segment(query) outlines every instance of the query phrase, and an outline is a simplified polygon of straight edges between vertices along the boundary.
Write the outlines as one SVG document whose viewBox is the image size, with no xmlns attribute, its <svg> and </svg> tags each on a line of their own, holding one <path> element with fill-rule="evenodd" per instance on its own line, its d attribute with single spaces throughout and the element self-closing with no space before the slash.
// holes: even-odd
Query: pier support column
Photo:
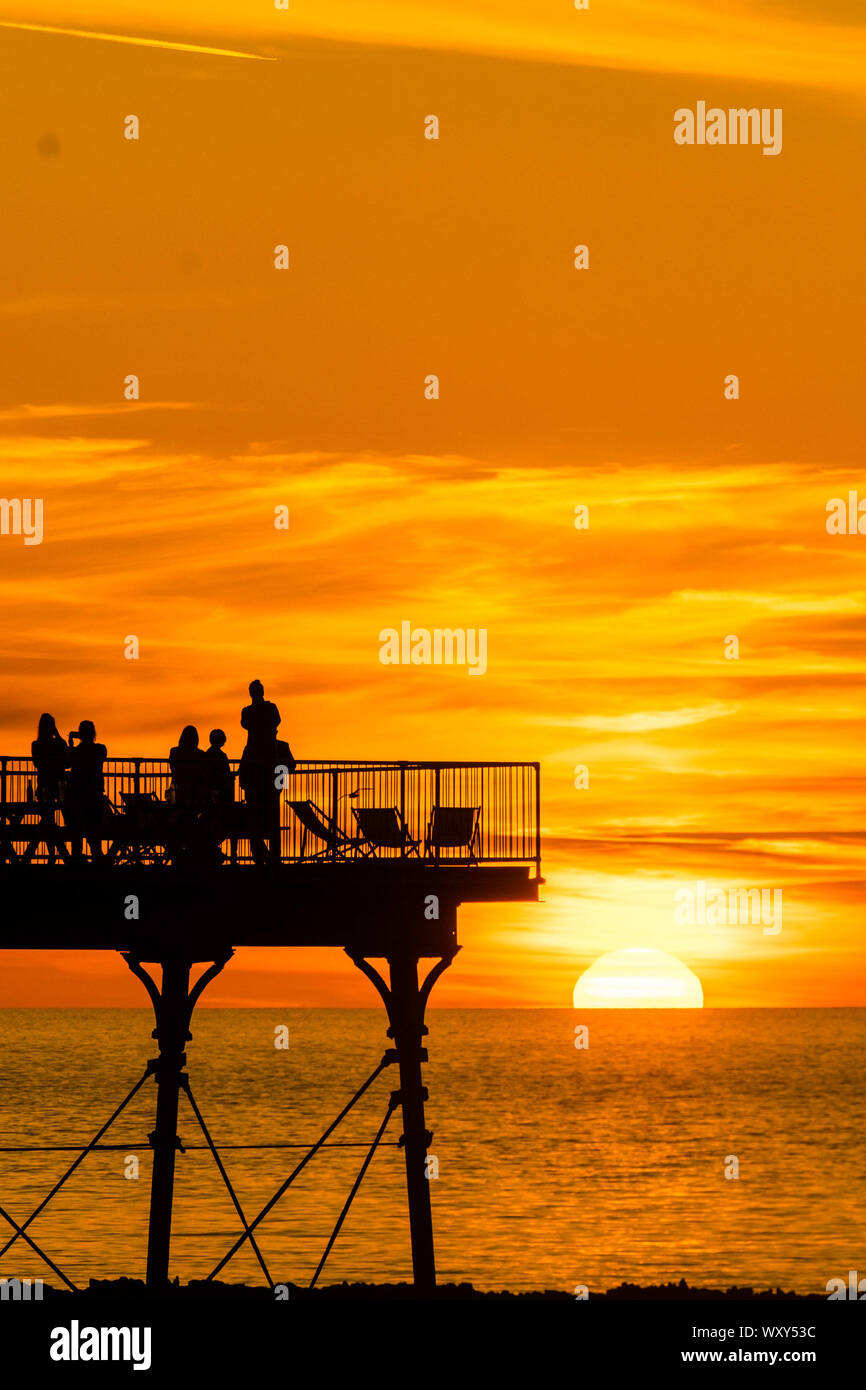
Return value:
<svg viewBox="0 0 866 1390">
<path fill-rule="evenodd" d="M 425 1107 L 429 1092 L 423 1083 L 422 1064 L 429 1058 L 423 1042 L 428 1030 L 423 1020 L 432 985 L 451 963 L 458 947 L 435 964 L 419 987 L 418 973 L 419 957 L 411 952 L 401 950 L 388 956 L 390 988 L 376 969 L 360 956 L 352 955 L 353 961 L 373 982 L 383 999 L 389 1018 L 388 1036 L 393 1039 L 399 1068 L 400 1088 L 397 1094 L 402 1111 L 403 1134 L 400 1142 L 405 1152 L 407 1189 L 414 1286 L 421 1293 L 431 1292 L 436 1286 L 435 1257 L 429 1177 L 427 1171 L 428 1148 L 433 1136 L 426 1128 Z"/>
<path fill-rule="evenodd" d="M 177 1128 L 179 1091 L 185 1082 L 186 1043 L 192 1036 L 188 1028 L 195 1004 L 206 986 L 223 968 L 231 956 L 230 952 L 207 967 L 190 991 L 189 982 L 193 961 L 182 955 L 170 956 L 158 962 L 162 968 L 162 990 L 132 953 L 122 953 L 127 965 L 146 987 L 154 1007 L 156 1022 L 152 1035 L 158 1042 L 159 1056 L 149 1064 L 158 1084 L 155 1127 L 150 1137 L 153 1154 L 146 1279 L 148 1288 L 158 1290 L 168 1285 L 176 1152 L 179 1147 Z"/>
</svg>

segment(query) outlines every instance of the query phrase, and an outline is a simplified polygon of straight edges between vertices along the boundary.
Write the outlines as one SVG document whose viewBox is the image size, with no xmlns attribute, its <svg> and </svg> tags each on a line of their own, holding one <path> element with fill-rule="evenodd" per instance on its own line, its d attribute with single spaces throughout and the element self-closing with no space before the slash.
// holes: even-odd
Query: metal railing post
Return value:
<svg viewBox="0 0 866 1390">
<path fill-rule="evenodd" d="M 337 836 L 339 804 L 338 800 L 339 792 L 339 770 L 335 767 L 331 772 L 331 823 L 332 835 L 331 858 L 335 860 L 337 856 Z"/>
</svg>

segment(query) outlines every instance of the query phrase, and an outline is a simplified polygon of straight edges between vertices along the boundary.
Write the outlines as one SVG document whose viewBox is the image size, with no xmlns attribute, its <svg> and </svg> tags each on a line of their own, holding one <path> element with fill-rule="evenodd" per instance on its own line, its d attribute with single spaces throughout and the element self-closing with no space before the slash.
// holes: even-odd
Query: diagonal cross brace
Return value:
<svg viewBox="0 0 866 1390">
<path fill-rule="evenodd" d="M 392 1049 L 388 1049 L 374 1070 L 319 1139 L 310 1149 L 268 1202 L 208 1276 L 206 1282 L 212 1281 L 275 1205 L 306 1165 L 323 1146 L 328 1138 L 387 1066 L 396 1062 L 396 1054 Z"/>
</svg>

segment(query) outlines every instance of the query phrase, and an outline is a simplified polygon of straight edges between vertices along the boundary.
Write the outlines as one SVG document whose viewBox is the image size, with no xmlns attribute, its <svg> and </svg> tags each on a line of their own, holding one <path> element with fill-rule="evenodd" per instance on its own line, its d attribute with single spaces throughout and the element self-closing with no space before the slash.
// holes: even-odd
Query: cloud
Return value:
<svg viewBox="0 0 866 1390">
<path fill-rule="evenodd" d="M 626 70 L 728 76 L 828 87 L 860 88 L 866 52 L 860 11 L 846 0 L 829 0 L 832 7 L 805 5 L 805 1 L 712 4 L 710 0 L 669 0 L 649 8 L 644 0 L 619 0 L 615 6 L 594 5 L 585 13 L 564 0 L 441 0 L 433 7 L 418 0 L 383 0 L 360 5 L 357 0 L 332 0 L 326 5 L 293 5 L 290 16 L 275 12 L 272 5 L 250 6 L 247 0 L 223 0 L 218 12 L 221 30 L 271 45 L 303 37 L 476 54 L 547 63 L 580 64 Z M 125 0 L 123 23 L 196 36 L 215 23 L 212 0 L 187 0 L 181 10 L 169 0 Z M 262 55 L 193 43 L 19 23 L 7 26 L 222 56 L 262 59 Z M 117 0 L 87 0 L 86 13 L 96 22 L 113 22 Z M 80 23 L 80 0 L 54 0 L 50 17 Z M 33 0 L 7 0 L 6 13 L 31 19 Z"/>
<path fill-rule="evenodd" d="M 711 592 L 702 592 L 682 590 L 675 596 L 690 603 L 722 604 L 729 608 L 736 604 L 745 605 L 775 614 L 794 615 L 839 613 L 862 614 L 864 610 L 864 597 L 863 593 L 832 595 L 820 598 L 797 595 L 784 595 L 726 590 Z"/>
<path fill-rule="evenodd" d="M 699 724 L 710 720 L 728 717 L 737 712 L 737 706 L 719 702 L 702 707 L 677 709 L 666 711 L 639 711 L 621 715 L 588 715 L 565 720 L 547 719 L 538 722 L 559 727 L 578 728 L 601 733 L 640 733 Z"/>
<path fill-rule="evenodd" d="M 192 53 L 273 62 L 277 59 L 263 55 L 161 39 L 152 39 L 134 35 L 122 35 L 44 25 L 4 21 L 0 21 L 0 27 L 10 29 L 67 37 L 84 38 L 130 45 L 175 50 Z"/>
<path fill-rule="evenodd" d="M 202 408 L 198 403 L 174 401 L 125 401 L 116 403 L 78 404 L 49 403 L 38 405 L 25 403 L 0 411 L 0 422 L 14 422 L 107 416 L 145 411 L 164 410 L 187 410 Z"/>
</svg>

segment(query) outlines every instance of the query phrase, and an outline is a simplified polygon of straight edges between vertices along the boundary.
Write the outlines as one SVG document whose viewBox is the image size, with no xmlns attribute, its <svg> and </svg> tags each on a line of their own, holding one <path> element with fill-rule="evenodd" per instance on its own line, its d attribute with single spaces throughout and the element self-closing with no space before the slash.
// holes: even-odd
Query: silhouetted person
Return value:
<svg viewBox="0 0 866 1390">
<path fill-rule="evenodd" d="M 107 755 L 106 745 L 97 743 L 95 726 L 91 720 L 81 720 L 79 729 L 69 733 L 69 761 L 70 767 L 64 803 L 64 819 L 73 831 L 72 852 L 74 857 L 80 858 L 82 853 L 81 839 L 87 838 L 93 860 L 102 857 L 100 824 L 105 796 L 103 768 Z"/>
<path fill-rule="evenodd" d="M 250 809 L 251 832 L 250 837 L 251 850 L 257 865 L 267 861 L 278 862 L 280 858 L 280 790 L 277 784 L 278 747 L 276 735 L 280 722 L 280 714 L 276 704 L 265 700 L 262 683 L 256 679 L 249 686 L 251 704 L 244 708 L 241 715 L 241 725 L 247 732 L 247 742 L 239 766 L 239 781 Z"/>
<path fill-rule="evenodd" d="M 228 737 L 221 729 L 213 729 L 209 736 L 209 746 L 204 755 L 206 765 L 206 781 L 211 802 L 221 807 L 234 801 L 234 776 L 231 769 L 229 760 L 223 749 Z"/>
<path fill-rule="evenodd" d="M 207 754 L 199 748 L 199 735 L 195 726 L 186 726 L 179 737 L 178 744 L 170 750 L 169 760 L 172 776 L 169 798 L 174 808 L 169 820 L 173 841 L 169 854 L 173 863 L 181 858 L 194 860 L 201 864 L 217 862 L 221 859 L 217 846 L 218 836 L 213 820 L 209 783 L 209 770 Z"/>
<path fill-rule="evenodd" d="M 186 726 L 181 733 L 177 745 L 170 750 L 169 763 L 172 775 L 172 791 L 174 806 L 190 810 L 201 810 L 207 801 L 207 769 L 204 752 L 199 748 L 199 735 L 195 726 Z"/>
<path fill-rule="evenodd" d="M 59 806 L 66 789 L 66 773 L 70 765 L 69 747 L 57 729 L 54 717 L 47 713 L 40 715 L 37 737 L 31 744 L 31 756 L 37 773 L 36 800 L 40 808 L 40 817 L 52 830 L 47 842 L 48 860 L 52 865 L 55 861 L 55 843 L 53 830 L 55 826 L 55 808 Z"/>
<path fill-rule="evenodd" d="M 209 736 L 209 746 L 203 755 L 207 804 L 207 810 L 200 820 L 203 842 L 209 847 L 204 853 L 220 862 L 224 857 L 219 849 L 221 842 L 231 836 L 236 826 L 230 810 L 234 802 L 234 777 L 229 760 L 223 750 L 227 735 L 220 729 L 213 729 Z M 237 841 L 236 836 L 232 842 L 235 853 Z"/>
<path fill-rule="evenodd" d="M 241 711 L 241 725 L 248 733 L 246 750 L 251 756 L 261 751 L 269 755 L 281 721 L 279 710 L 275 704 L 264 699 L 264 689 L 261 681 L 255 680 L 249 684 L 251 703 Z"/>
<path fill-rule="evenodd" d="M 48 713 L 40 715 L 37 738 L 31 743 L 31 753 L 37 776 L 37 801 L 52 806 L 59 804 L 66 771 L 70 768 L 70 754 L 68 745 L 58 731 L 53 716 Z"/>
</svg>

